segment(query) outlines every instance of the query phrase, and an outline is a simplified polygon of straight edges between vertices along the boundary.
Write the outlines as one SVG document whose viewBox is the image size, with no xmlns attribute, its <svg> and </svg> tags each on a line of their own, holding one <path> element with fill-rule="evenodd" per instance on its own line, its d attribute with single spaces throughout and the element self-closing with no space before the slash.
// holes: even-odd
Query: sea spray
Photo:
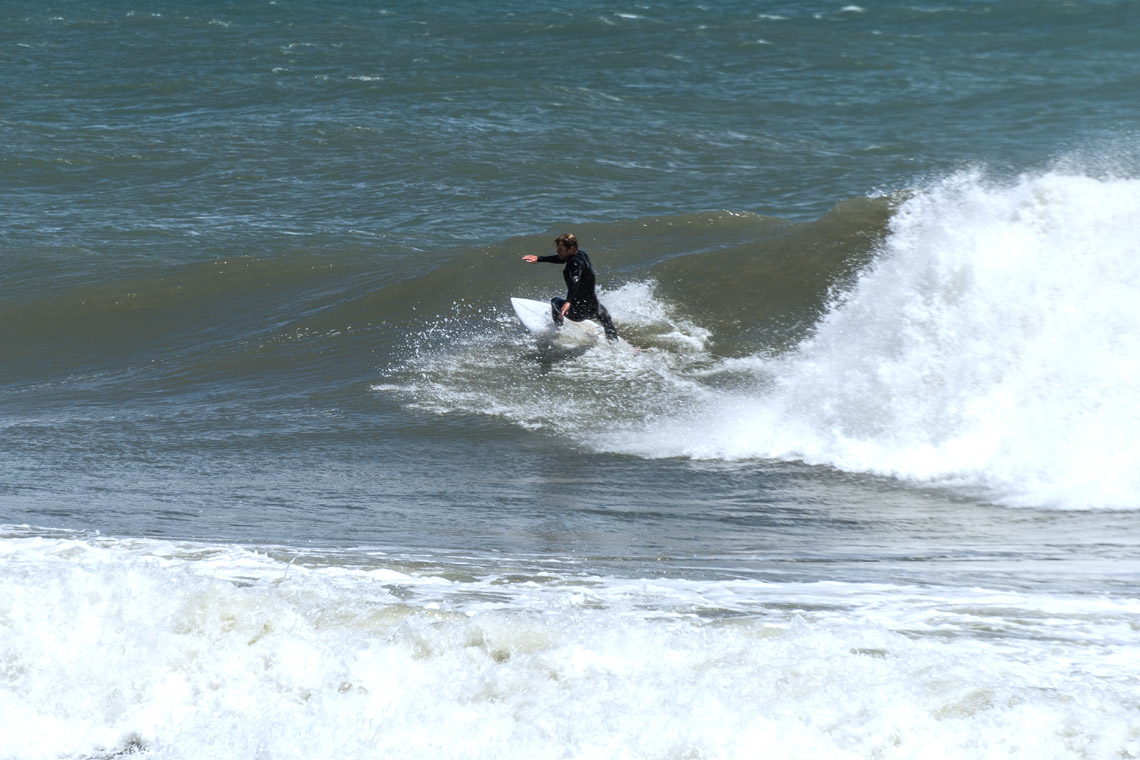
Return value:
<svg viewBox="0 0 1140 760">
<path fill-rule="evenodd" d="M 699 377 L 700 369 L 709 365 L 709 331 L 674 312 L 670 304 L 657 299 L 652 281 L 638 281 L 600 292 L 600 300 L 607 305 L 623 339 L 567 349 L 538 344 L 504 303 L 496 318 L 465 321 L 448 315 L 413 336 L 403 361 L 386 370 L 382 382 L 371 384 L 374 391 L 392 393 L 410 405 L 437 413 L 474 413 L 501 418 L 525 428 L 575 433 L 577 442 L 589 446 L 594 437 L 619 420 L 629 422 L 670 413 L 680 400 L 704 396 L 709 390 Z"/>
</svg>

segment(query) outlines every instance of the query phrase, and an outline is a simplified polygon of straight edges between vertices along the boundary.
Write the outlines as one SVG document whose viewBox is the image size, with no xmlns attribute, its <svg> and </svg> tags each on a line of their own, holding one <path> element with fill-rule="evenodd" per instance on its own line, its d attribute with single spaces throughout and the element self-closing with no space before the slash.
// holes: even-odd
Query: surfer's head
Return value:
<svg viewBox="0 0 1140 760">
<path fill-rule="evenodd" d="M 555 239 L 555 243 L 556 251 L 560 258 L 566 259 L 573 255 L 578 249 L 578 242 L 576 236 L 571 233 L 566 233 Z"/>
</svg>

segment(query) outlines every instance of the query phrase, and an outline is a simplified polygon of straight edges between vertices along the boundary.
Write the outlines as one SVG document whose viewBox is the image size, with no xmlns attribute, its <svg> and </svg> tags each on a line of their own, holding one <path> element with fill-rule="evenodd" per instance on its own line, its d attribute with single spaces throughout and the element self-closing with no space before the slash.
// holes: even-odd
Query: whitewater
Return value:
<svg viewBox="0 0 1140 760">
<path fill-rule="evenodd" d="M 507 561 L 494 570 L 470 555 L 315 554 L 282 547 L 261 550 L 78 536 L 30 536 L 8 530 L 1 545 L 0 620 L 20 622 L 1 639 L 0 758 L 108 758 L 135 755 L 166 758 L 308 758 L 412 756 L 422 758 L 682 758 L 1011 757 L 1040 758 L 1128 756 L 1140 748 L 1134 699 L 1140 671 L 1134 640 L 1140 605 L 1132 599 L 882 584 L 605 577 L 557 563 Z"/>
<path fill-rule="evenodd" d="M 1140 507 L 1140 379 L 1140 232 L 1137 228 L 1140 181 L 1050 172 L 1003 181 L 966 171 L 912 193 L 899 206 L 882 247 L 851 289 L 838 293 L 812 335 L 787 355 L 731 360 L 736 369 L 749 363 L 758 380 L 749 393 L 729 392 L 693 400 L 679 414 L 605 437 L 612 449 L 648 456 L 735 460 L 782 458 L 948 486 L 1004 504 L 1072 509 L 1135 509 Z"/>
</svg>

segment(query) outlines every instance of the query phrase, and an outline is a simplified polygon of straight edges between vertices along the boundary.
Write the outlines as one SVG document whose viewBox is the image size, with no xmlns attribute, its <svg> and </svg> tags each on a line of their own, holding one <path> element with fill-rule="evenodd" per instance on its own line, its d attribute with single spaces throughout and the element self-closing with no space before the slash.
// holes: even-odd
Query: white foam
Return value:
<svg viewBox="0 0 1140 760">
<path fill-rule="evenodd" d="M 792 356 L 762 363 L 765 388 L 748 394 L 724 393 L 692 405 L 675 417 L 610 436 L 609 447 L 650 456 L 686 456 L 727 459 L 786 458 L 922 481 L 954 483 L 1008 504 L 1081 508 L 1139 508 L 1140 497 L 1140 309 L 1140 180 L 1103 180 L 1058 172 L 997 184 L 976 173 L 963 173 L 917 193 L 899 209 L 879 257 Z"/>
<path fill-rule="evenodd" d="M 764 757 L 776 758 L 895 757 L 1102 757 L 1135 755 L 1140 738 L 1136 696 L 1140 664 L 1127 635 L 1116 641 L 1115 628 L 1140 619 L 1136 601 L 1024 596 L 965 590 L 944 598 L 933 589 L 836 583 L 786 584 L 574 577 L 551 572 L 511 581 L 486 565 L 395 567 L 291 564 L 242 549 L 109 540 L 5 538 L 0 547 L 0 758 L 98 757 L 137 749 L 154 758 L 253 757 L 579 758 Z"/>
</svg>

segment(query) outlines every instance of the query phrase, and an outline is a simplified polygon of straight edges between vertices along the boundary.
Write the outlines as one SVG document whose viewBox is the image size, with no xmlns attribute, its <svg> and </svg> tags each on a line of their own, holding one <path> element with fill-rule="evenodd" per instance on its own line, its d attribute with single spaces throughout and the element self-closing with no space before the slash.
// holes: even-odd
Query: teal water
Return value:
<svg viewBox="0 0 1140 760">
<path fill-rule="evenodd" d="M 524 757 L 528 758 L 959 757 L 1094 758 L 1139 756 L 1137 383 L 1138 53 L 1139 6 L 1130 2 L 689 3 L 71 2 L 0 4 L 0 591 L 0 758 Z M 557 269 L 519 263 L 568 230 L 584 241 L 624 342 L 576 352 L 536 345 L 509 313 L 508 297 L 549 298 L 562 288 Z"/>
<path fill-rule="evenodd" d="M 652 8 L 584 3 L 561 5 L 451 3 L 430 9 L 419 4 L 153 3 L 141 8 L 126 2 L 41 8 L 38 4 L 6 3 L 2 41 L 10 73 L 3 84 L 7 234 L 16 248 L 38 245 L 49 230 L 55 246 L 115 248 L 146 257 L 156 247 L 179 258 L 278 253 L 282 246 L 329 247 L 359 241 L 371 251 L 403 245 L 437 250 L 460 242 L 489 242 L 559 224 L 714 210 L 748 211 L 801 219 L 818 217 L 836 202 L 978 163 L 1015 173 L 1075 153 L 1128 153 L 1135 124 L 1136 10 L 1131 3 L 887 3 L 867 8 L 833 3 L 666 3 Z"/>
</svg>

